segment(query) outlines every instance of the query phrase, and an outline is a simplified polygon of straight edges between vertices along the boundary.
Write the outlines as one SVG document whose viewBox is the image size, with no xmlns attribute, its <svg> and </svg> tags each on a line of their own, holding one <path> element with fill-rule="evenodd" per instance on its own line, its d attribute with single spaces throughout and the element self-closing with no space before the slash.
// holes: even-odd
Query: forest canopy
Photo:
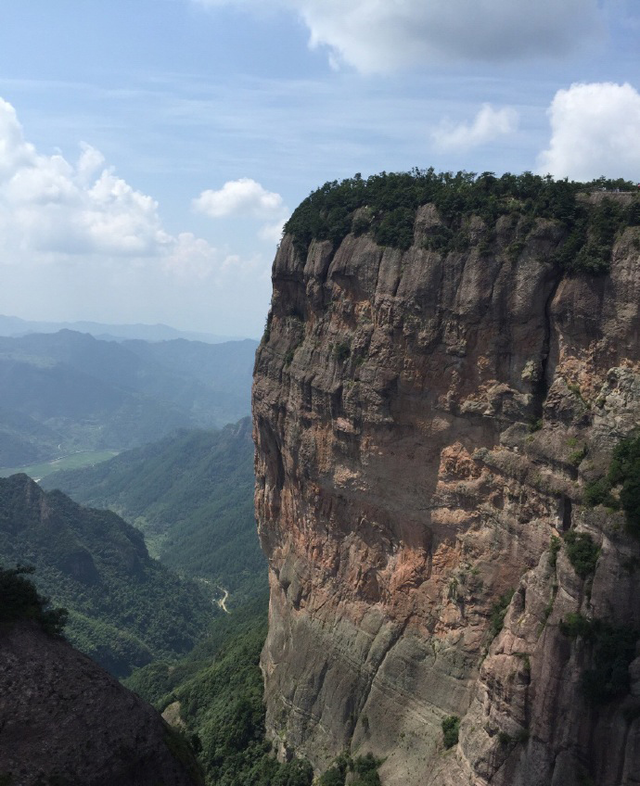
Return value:
<svg viewBox="0 0 640 786">
<path fill-rule="evenodd" d="M 430 248 L 441 251 L 462 250 L 468 242 L 464 230 L 464 219 L 476 214 L 490 226 L 502 215 L 528 219 L 529 230 L 533 228 L 536 219 L 553 219 L 566 227 L 566 238 L 557 256 L 557 263 L 569 272 L 581 271 L 596 274 L 607 272 L 610 259 L 611 246 L 621 226 L 640 224 L 640 200 L 636 196 L 629 205 L 605 198 L 593 204 L 578 198 L 579 194 L 592 191 L 615 192 L 637 192 L 637 186 L 631 181 L 600 179 L 585 183 L 543 177 L 527 172 L 517 175 L 507 173 L 499 177 L 491 173 L 436 173 L 433 168 L 422 170 L 417 168 L 405 173 L 382 173 L 364 179 L 358 174 L 345 180 L 328 182 L 310 194 L 299 206 L 285 225 L 284 233 L 292 236 L 297 253 L 304 258 L 312 240 L 330 241 L 335 249 L 349 233 L 360 235 L 368 231 L 379 245 L 406 250 L 413 244 L 416 209 L 428 203 L 435 204 L 443 223 L 440 232 L 430 239 Z"/>
</svg>

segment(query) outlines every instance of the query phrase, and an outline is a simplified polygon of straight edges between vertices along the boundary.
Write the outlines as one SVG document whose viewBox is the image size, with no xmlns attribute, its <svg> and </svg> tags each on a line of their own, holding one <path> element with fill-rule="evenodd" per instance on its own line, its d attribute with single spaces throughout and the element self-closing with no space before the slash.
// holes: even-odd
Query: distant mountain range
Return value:
<svg viewBox="0 0 640 786">
<path fill-rule="evenodd" d="M 90 334 L 99 339 L 117 341 L 131 339 L 137 339 L 153 342 L 181 339 L 214 344 L 242 340 L 247 337 L 227 336 L 191 331 L 181 331 L 163 324 L 150 325 L 142 324 L 108 324 L 89 321 L 61 322 L 31 321 L 12 316 L 0 315 L 0 336 L 21 336 L 33 333 L 54 333 L 64 329 Z"/>
<path fill-rule="evenodd" d="M 63 329 L 56 334 L 31 334 L 21 337 L 0 337 L 0 466 L 17 467 L 81 450 L 126 449 L 159 439 L 178 427 L 219 427 L 249 414 L 252 369 L 257 342 L 250 340 L 213 344 L 179 339 L 154 343 L 138 340 L 117 342 L 99 340 L 88 334 Z"/>
</svg>

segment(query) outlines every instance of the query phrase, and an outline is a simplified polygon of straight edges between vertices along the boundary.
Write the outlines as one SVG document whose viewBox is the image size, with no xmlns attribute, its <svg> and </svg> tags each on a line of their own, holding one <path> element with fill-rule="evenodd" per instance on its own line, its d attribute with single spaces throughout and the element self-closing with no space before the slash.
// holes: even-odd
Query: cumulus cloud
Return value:
<svg viewBox="0 0 640 786">
<path fill-rule="evenodd" d="M 235 216 L 268 217 L 280 213 L 283 209 L 283 200 L 279 194 L 267 191 L 262 185 L 250 178 L 241 178 L 237 180 L 226 182 L 220 190 L 205 190 L 193 202 L 194 209 L 213 218 L 223 218 Z"/>
<path fill-rule="evenodd" d="M 167 252 L 175 241 L 161 226 L 156 203 L 152 198 L 136 191 L 104 165 L 103 155 L 89 145 L 83 145 L 77 164 L 72 164 L 59 154 L 42 155 L 26 140 L 14 108 L 0 98 L 0 240 L 6 251 L 35 251 L 71 254 L 105 254 L 113 256 L 151 256 Z"/>
<path fill-rule="evenodd" d="M 515 132 L 518 126 L 519 117 L 517 111 L 511 108 L 494 109 L 490 104 L 484 103 L 472 123 L 465 123 L 455 124 L 447 119 L 443 120 L 437 128 L 431 134 L 434 145 L 439 151 L 466 150 L 491 142 L 501 136 L 507 135 Z"/>
<path fill-rule="evenodd" d="M 60 154 L 44 155 L 27 140 L 14 108 L 0 97 L 0 264 L 3 268 L 3 285 L 0 289 L 0 311 L 36 318 L 68 319 L 85 318 L 107 321 L 174 321 L 178 324 L 209 325 L 213 313 L 232 324 L 248 297 L 254 299 L 253 311 L 261 312 L 257 300 L 266 308 L 269 290 L 269 264 L 258 252 L 243 258 L 188 232 L 170 233 L 163 226 L 156 201 L 118 177 L 97 149 L 82 143 L 77 160 L 71 161 Z M 255 204 L 275 221 L 281 197 L 263 192 Z M 260 326 L 246 326 L 257 334 Z M 261 313 L 253 321 L 261 323 Z"/>
<path fill-rule="evenodd" d="M 442 59 L 505 62 L 541 55 L 561 56 L 600 33 L 602 24 L 597 0 L 477 0 L 274 0 L 274 5 L 295 13 L 309 29 L 311 47 L 328 47 L 331 64 L 337 67 L 345 63 L 364 73 L 380 73 Z M 261 9 L 263 0 L 193 0 L 198 4 L 209 7 L 233 5 L 250 9 Z"/>
<path fill-rule="evenodd" d="M 592 83 L 588 84 L 573 84 L 570 88 L 557 91 L 548 111 L 551 127 L 550 146 L 539 155 L 538 168 L 541 173 L 578 180 L 589 180 L 603 175 L 614 178 L 621 177 L 640 181 L 640 95 L 634 87 L 627 83 L 621 85 L 613 83 Z"/>
<path fill-rule="evenodd" d="M 276 243 L 280 240 L 284 224 L 289 214 L 288 210 L 279 194 L 267 191 L 261 184 L 250 178 L 241 178 L 234 181 L 227 181 L 220 190 L 205 190 L 192 203 L 193 209 L 215 219 L 226 218 L 254 218 L 270 219 L 260 227 L 257 236 L 263 242 Z"/>
</svg>

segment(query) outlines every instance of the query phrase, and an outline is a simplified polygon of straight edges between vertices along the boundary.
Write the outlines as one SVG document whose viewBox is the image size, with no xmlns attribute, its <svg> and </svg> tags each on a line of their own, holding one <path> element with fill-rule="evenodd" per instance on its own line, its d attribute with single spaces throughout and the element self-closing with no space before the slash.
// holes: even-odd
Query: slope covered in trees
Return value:
<svg viewBox="0 0 640 786">
<path fill-rule="evenodd" d="M 25 475 L 16 475 L 0 480 L 0 562 L 8 567 L 23 564 L 35 566 L 34 580 L 38 589 L 56 605 L 68 609 L 67 635 L 71 642 L 117 676 L 127 675 L 133 666 L 143 665 L 158 657 L 173 657 L 188 652 L 203 634 L 214 615 L 211 603 L 196 585 L 184 582 L 169 569 L 149 557 L 142 535 L 112 512 L 84 509 L 59 491 L 47 493 Z"/>
<path fill-rule="evenodd" d="M 230 603 L 235 604 L 266 589 L 266 563 L 259 547 L 253 510 L 253 448 L 250 419 L 246 418 L 217 432 L 199 431 L 182 431 L 156 443 L 123 453 L 107 462 L 86 469 L 55 473 L 42 480 L 43 487 L 61 489 L 79 502 L 102 508 L 111 508 L 141 529 L 154 554 L 166 564 L 184 574 L 224 586 L 231 594 Z"/>
</svg>

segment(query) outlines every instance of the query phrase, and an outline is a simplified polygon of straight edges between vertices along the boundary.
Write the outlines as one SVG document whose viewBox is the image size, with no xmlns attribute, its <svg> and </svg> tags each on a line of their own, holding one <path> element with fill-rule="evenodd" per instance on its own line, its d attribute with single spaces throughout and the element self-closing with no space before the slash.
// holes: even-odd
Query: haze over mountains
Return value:
<svg viewBox="0 0 640 786">
<path fill-rule="evenodd" d="M 219 427 L 247 415 L 249 411 L 250 385 L 256 342 L 250 340 L 213 344 L 178 339 L 153 343 L 136 339 L 119 342 L 99 340 L 90 335 L 63 329 L 57 333 L 0 338 L 0 466 L 16 467 L 77 451 L 130 448 L 158 439 L 179 427 Z"/>
<path fill-rule="evenodd" d="M 90 321 L 58 322 L 25 320 L 15 316 L 0 315 L 0 336 L 13 336 L 17 337 L 33 333 L 55 333 L 65 329 L 86 333 L 105 340 L 115 340 L 138 339 L 154 342 L 182 339 L 214 344 L 242 340 L 247 336 L 228 336 L 192 331 L 182 331 L 164 324 L 113 324 Z"/>
</svg>

